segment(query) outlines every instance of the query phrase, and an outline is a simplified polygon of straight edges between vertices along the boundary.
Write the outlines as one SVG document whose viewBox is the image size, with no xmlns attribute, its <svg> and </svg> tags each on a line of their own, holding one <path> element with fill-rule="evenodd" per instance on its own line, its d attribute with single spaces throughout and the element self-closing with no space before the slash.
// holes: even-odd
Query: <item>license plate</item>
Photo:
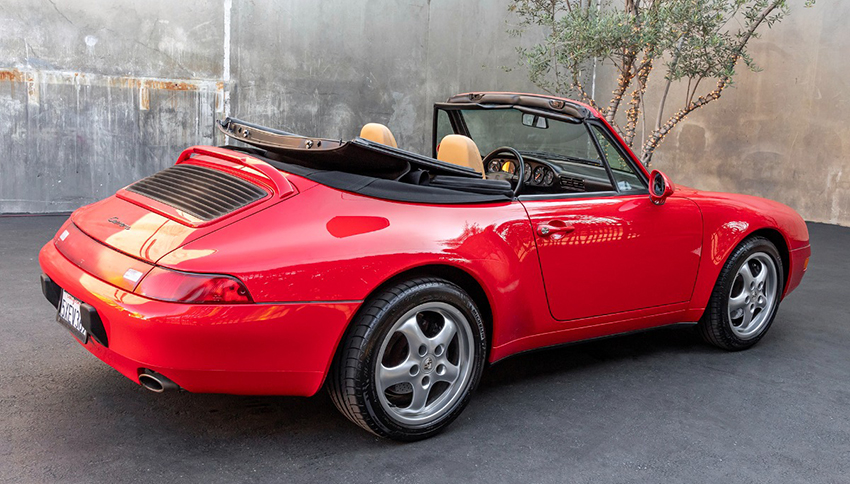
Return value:
<svg viewBox="0 0 850 484">
<path fill-rule="evenodd" d="M 57 321 L 69 329 L 81 342 L 86 343 L 88 336 L 87 332 L 81 323 L 81 315 L 80 308 L 81 302 L 63 290 L 57 315 Z"/>
</svg>

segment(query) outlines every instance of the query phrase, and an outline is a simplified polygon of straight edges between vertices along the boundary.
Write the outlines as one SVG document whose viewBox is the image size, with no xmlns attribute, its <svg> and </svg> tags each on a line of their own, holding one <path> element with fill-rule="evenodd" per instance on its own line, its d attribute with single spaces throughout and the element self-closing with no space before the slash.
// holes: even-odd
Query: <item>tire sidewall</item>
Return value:
<svg viewBox="0 0 850 484">
<path fill-rule="evenodd" d="M 428 437 L 440 431 L 457 418 L 468 402 L 480 379 L 486 359 L 487 347 L 484 325 L 480 313 L 471 298 L 459 287 L 446 281 L 429 281 L 409 288 L 391 300 L 384 310 L 372 318 L 369 331 L 365 335 L 362 349 L 364 357 L 364 372 L 361 389 L 365 406 L 381 430 L 393 438 L 401 440 L 417 440 Z M 465 317 L 472 331 L 473 341 L 472 370 L 460 397 L 456 400 L 451 408 L 436 420 L 414 427 L 401 424 L 385 411 L 380 402 L 375 378 L 379 351 L 389 332 L 400 317 L 415 307 L 428 302 L 440 302 L 447 303 L 458 309 Z"/>
</svg>

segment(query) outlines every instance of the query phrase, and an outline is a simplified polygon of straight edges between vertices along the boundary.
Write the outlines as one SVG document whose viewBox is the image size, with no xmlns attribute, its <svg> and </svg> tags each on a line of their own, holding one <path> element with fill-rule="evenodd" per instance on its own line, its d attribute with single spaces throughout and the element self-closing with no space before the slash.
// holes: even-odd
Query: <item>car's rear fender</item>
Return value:
<svg viewBox="0 0 850 484">
<path fill-rule="evenodd" d="M 375 288 L 366 299 L 368 301 L 385 290 L 403 282 L 422 277 L 438 277 L 453 283 L 462 288 L 474 301 L 484 322 L 488 344 L 492 338 L 493 310 L 493 296 L 478 278 L 459 265 L 441 264 L 428 264 L 407 269 L 396 274 Z"/>
<path fill-rule="evenodd" d="M 532 230 L 525 211 L 518 202 L 474 205 L 428 205 L 386 201 L 343 192 L 320 185 L 286 201 L 181 247 L 160 260 L 159 264 L 179 270 L 231 274 L 244 281 L 255 300 L 266 304 L 296 301 L 363 301 L 386 283 L 426 270 L 436 271 L 448 276 L 466 274 L 485 295 L 493 323 L 492 336 L 494 345 L 539 332 L 551 331 L 553 322 L 548 312 Z"/>
</svg>

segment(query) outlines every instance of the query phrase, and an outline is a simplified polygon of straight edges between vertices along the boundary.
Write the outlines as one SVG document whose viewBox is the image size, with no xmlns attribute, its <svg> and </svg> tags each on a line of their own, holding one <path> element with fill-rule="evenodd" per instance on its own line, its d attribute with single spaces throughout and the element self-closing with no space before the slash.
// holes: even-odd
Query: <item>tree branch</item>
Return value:
<svg viewBox="0 0 850 484">
<path fill-rule="evenodd" d="M 693 90 L 689 93 L 687 101 L 687 103 L 685 104 L 689 105 L 693 102 L 693 98 L 698 90 L 698 89 L 700 82 L 705 78 L 701 77 L 697 77 L 695 82 L 694 83 Z"/>
<path fill-rule="evenodd" d="M 574 72 L 573 77 L 573 83 L 572 87 L 581 95 L 582 101 L 586 103 L 598 111 L 598 107 L 595 101 L 586 91 L 577 75 Z"/>
<path fill-rule="evenodd" d="M 662 97 L 659 105 L 655 128 L 657 131 L 661 126 L 663 116 L 663 112 L 672 82 L 672 75 L 666 79 L 665 87 L 663 91 Z M 671 71 L 676 69 L 681 52 L 686 36 L 684 34 L 678 41 L 673 60 L 671 64 Z"/>
<path fill-rule="evenodd" d="M 620 74 L 617 81 L 617 88 L 612 92 L 613 96 L 604 112 L 605 119 L 610 123 L 612 123 L 619 108 L 622 98 L 629 86 L 634 76 L 633 70 L 634 66 L 635 56 L 628 54 L 628 50 L 624 49 L 625 52 L 623 60 L 623 66 L 620 70 Z"/>
<path fill-rule="evenodd" d="M 644 165 L 649 166 L 654 151 L 667 134 L 683 119 L 691 112 L 721 97 L 723 90 L 728 86 L 734 67 L 742 55 L 747 44 L 759 26 L 763 23 L 770 13 L 782 4 L 783 0 L 774 0 L 756 17 L 752 21 L 748 28 L 740 38 L 740 42 L 733 50 L 729 60 L 729 72 L 718 79 L 715 89 L 703 96 L 699 96 L 697 100 L 688 102 L 687 105 L 672 115 L 664 125 L 654 131 L 643 145 L 641 158 Z"/>
<path fill-rule="evenodd" d="M 631 99 L 627 113 L 627 121 L 624 140 L 631 147 L 636 131 L 637 123 L 639 119 L 643 94 L 646 88 L 648 78 L 653 66 L 653 58 L 645 50 L 644 57 L 636 76 L 637 80 L 637 86 L 631 95 Z"/>
</svg>

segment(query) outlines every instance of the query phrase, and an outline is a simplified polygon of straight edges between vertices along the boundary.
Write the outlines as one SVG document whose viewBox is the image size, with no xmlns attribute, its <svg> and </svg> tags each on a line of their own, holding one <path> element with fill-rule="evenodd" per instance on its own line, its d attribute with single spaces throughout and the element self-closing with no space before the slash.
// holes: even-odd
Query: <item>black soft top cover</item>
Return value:
<svg viewBox="0 0 850 484">
<path fill-rule="evenodd" d="M 333 188 L 376 198 L 405 202 L 439 204 L 461 204 L 507 202 L 513 198 L 509 182 L 483 179 L 477 171 L 360 138 L 348 141 L 304 137 L 226 117 L 219 125 L 219 129 L 226 135 L 253 147 L 223 146 L 225 148 L 246 153 L 265 161 L 278 169 L 301 176 Z"/>
</svg>

